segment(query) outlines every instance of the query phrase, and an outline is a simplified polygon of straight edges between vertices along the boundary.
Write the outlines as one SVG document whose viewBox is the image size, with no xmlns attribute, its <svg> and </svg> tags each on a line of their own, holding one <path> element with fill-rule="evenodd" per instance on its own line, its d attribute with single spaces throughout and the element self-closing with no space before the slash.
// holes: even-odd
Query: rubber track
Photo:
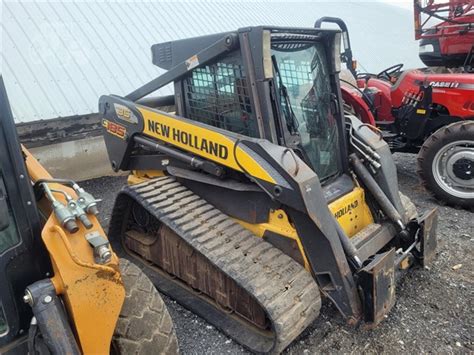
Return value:
<svg viewBox="0 0 474 355">
<path fill-rule="evenodd" d="M 321 304 L 319 289 L 312 276 L 299 264 L 281 251 L 262 239 L 257 237 L 232 219 L 183 186 L 172 177 L 162 177 L 139 184 L 125 187 L 121 193 L 125 193 L 142 205 L 146 210 L 171 229 L 196 250 L 202 254 L 213 264 L 253 296 L 265 310 L 274 330 L 274 346 L 264 352 L 278 353 L 282 351 L 306 328 L 318 317 Z M 251 344 L 241 344 L 251 348 Z"/>
</svg>

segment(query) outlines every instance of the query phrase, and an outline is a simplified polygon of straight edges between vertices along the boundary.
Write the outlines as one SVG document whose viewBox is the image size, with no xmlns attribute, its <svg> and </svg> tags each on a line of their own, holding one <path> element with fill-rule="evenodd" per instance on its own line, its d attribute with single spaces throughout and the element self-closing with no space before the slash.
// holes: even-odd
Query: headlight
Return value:
<svg viewBox="0 0 474 355">
<path fill-rule="evenodd" d="M 432 44 L 428 44 L 424 45 L 421 45 L 419 48 L 419 53 L 421 54 L 428 53 L 432 53 L 434 52 L 434 48 Z"/>
</svg>

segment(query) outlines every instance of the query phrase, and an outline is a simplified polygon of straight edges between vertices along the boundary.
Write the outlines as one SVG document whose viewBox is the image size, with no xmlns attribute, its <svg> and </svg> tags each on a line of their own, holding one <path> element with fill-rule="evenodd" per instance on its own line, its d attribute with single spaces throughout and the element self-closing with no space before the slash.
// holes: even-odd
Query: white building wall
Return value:
<svg viewBox="0 0 474 355">
<path fill-rule="evenodd" d="M 160 74 L 161 70 L 151 63 L 150 46 L 155 43 L 235 29 L 241 27 L 264 24 L 303 27 L 312 26 L 317 18 L 324 16 L 335 16 L 343 18 L 348 25 L 355 57 L 364 70 L 375 72 L 397 63 L 404 63 L 409 67 L 419 66 L 417 45 L 413 37 L 413 17 L 410 10 L 381 3 L 336 1 L 327 2 L 223 1 L 121 1 L 3 1 L 1 11 L 1 69 L 17 123 L 92 113 L 96 111 L 98 99 L 101 94 L 125 95 Z M 171 88 L 164 88 L 163 94 L 170 93 Z"/>
</svg>

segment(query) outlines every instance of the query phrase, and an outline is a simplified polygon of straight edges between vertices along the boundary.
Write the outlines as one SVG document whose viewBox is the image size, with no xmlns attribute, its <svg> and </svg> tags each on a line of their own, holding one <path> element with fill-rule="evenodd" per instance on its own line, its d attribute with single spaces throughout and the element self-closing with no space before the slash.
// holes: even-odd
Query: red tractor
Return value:
<svg viewBox="0 0 474 355">
<path fill-rule="evenodd" d="M 403 64 L 398 64 L 388 68 L 377 74 L 357 73 L 355 63 L 352 59 L 352 53 L 347 28 L 343 21 L 337 18 L 324 17 L 318 20 L 314 26 L 319 27 L 326 22 L 335 23 L 341 28 L 344 47 L 341 56 L 342 61 L 346 63 L 349 74 L 340 74 L 342 94 L 346 108 L 349 112 L 358 116 L 366 123 L 376 126 L 390 146 L 393 152 L 405 152 L 418 153 L 418 172 L 423 184 L 427 188 L 439 199 L 449 204 L 469 208 L 474 207 L 474 74 L 473 70 L 474 36 L 474 9 L 472 0 L 452 0 L 448 3 L 439 4 L 429 1 L 425 8 L 421 6 L 420 0 L 415 0 L 415 28 L 416 38 L 420 40 L 420 58 L 426 65 L 438 67 L 402 71 Z M 426 24 L 433 18 L 443 21 L 426 29 Z M 428 19 L 422 20 L 421 14 L 427 14 Z"/>
</svg>

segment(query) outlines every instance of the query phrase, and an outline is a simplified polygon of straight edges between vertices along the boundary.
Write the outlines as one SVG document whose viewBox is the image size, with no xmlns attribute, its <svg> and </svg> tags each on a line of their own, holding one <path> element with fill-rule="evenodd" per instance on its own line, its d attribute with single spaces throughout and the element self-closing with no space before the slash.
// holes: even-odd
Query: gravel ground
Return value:
<svg viewBox="0 0 474 355">
<path fill-rule="evenodd" d="M 415 156 L 408 154 L 396 154 L 395 158 L 398 168 L 401 191 L 411 198 L 420 212 L 435 207 L 439 209 L 438 257 L 429 270 L 417 268 L 403 278 L 397 288 L 397 302 L 388 316 L 375 330 L 367 330 L 346 326 L 334 306 L 327 302 L 323 303 L 320 317 L 285 351 L 289 354 L 303 354 L 329 352 L 358 353 L 362 352 L 373 353 L 418 353 L 422 352 L 445 353 L 474 353 L 474 264 L 473 260 L 474 232 L 474 214 L 468 211 L 442 206 L 429 196 L 419 185 L 415 171 Z M 181 354 L 233 354 L 248 353 L 247 351 L 200 318 L 168 298 L 164 297 L 176 327 Z M 100 206 L 102 223 L 107 227 L 114 197 L 126 180 L 124 176 L 95 179 L 87 181 L 82 184 L 87 190 L 103 200 Z"/>
</svg>

